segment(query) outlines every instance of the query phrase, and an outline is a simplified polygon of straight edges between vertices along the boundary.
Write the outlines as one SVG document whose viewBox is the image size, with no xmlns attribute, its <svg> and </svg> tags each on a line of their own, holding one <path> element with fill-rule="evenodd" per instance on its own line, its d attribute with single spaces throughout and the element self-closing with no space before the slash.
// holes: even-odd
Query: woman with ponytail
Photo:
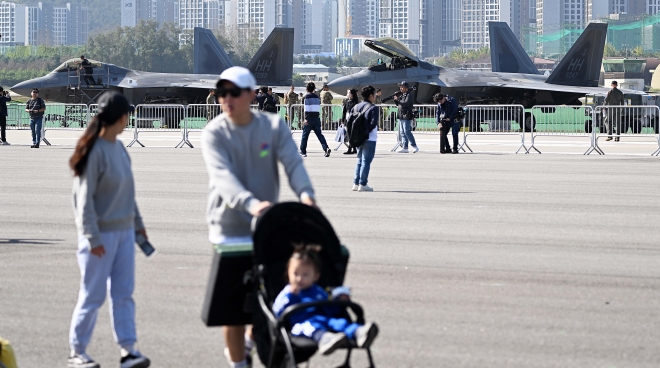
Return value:
<svg viewBox="0 0 660 368">
<path fill-rule="evenodd" d="M 129 156 L 122 142 L 116 138 L 127 125 L 132 108 L 124 96 L 115 92 L 106 92 L 99 100 L 98 114 L 90 121 L 70 160 L 70 166 L 74 173 L 73 192 L 73 204 L 76 224 L 78 231 L 78 247 L 77 256 L 81 277 L 78 301 L 73 313 L 69 336 L 71 352 L 68 362 L 68 368 L 100 368 L 99 364 L 86 354 L 86 348 L 90 341 L 98 311 L 105 299 L 109 286 L 111 295 L 110 312 L 115 339 L 120 348 L 120 368 L 147 368 L 151 361 L 136 350 L 135 306 L 132 296 L 134 288 L 135 260 L 135 231 L 139 232 L 146 237 L 146 232 L 135 201 L 135 189 Z"/>
</svg>

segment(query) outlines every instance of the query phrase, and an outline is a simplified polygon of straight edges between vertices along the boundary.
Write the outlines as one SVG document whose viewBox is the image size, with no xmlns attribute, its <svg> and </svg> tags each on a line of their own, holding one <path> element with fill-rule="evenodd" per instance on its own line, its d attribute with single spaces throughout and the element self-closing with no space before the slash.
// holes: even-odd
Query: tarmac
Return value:
<svg viewBox="0 0 660 368">
<path fill-rule="evenodd" d="M 474 137 L 475 154 L 439 155 L 437 135 L 418 135 L 419 154 L 389 153 L 394 143 L 393 134 L 381 134 L 369 181 L 375 193 L 350 192 L 356 158 L 335 152 L 325 159 L 313 135 L 305 164 L 314 183 L 319 205 L 351 252 L 347 283 L 353 289 L 353 299 L 364 306 L 367 319 L 379 323 L 381 332 L 372 349 L 378 367 L 659 367 L 660 253 L 658 246 L 660 158 L 650 156 L 658 142 L 602 142 L 606 155 L 582 156 L 590 142 L 581 138 L 548 138 L 540 154 L 513 154 L 519 145 L 512 136 Z M 72 174 L 66 165 L 79 132 L 47 132 L 52 147 L 29 149 L 29 131 L 8 131 L 9 146 L 0 146 L 0 335 L 12 342 L 20 368 L 65 367 L 68 350 L 68 330 L 79 287 L 79 273 L 75 257 L 76 233 L 71 206 Z M 139 349 L 152 360 L 152 367 L 225 367 L 221 329 L 205 327 L 200 316 L 212 255 L 204 217 L 208 178 L 200 153 L 198 136 L 190 133 L 194 148 L 172 148 L 181 138 L 176 133 L 140 134 L 147 148 L 130 147 L 140 209 L 157 254 L 148 260 L 137 250 L 136 305 Z M 105 367 L 117 366 L 120 353 L 113 341 L 106 304 L 102 308 L 88 353 Z M 343 361 L 341 352 L 328 357 L 313 357 L 312 367 L 336 367 Z M 282 201 L 295 199 L 282 172 Z M 363 351 L 354 352 L 354 367 L 367 366 Z M 332 141 L 334 132 L 324 133 Z"/>
</svg>

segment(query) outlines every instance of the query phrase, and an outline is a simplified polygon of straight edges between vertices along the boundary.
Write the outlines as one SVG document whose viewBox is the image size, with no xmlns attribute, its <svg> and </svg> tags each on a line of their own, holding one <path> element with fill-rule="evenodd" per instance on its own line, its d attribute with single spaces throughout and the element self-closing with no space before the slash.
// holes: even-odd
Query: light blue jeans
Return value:
<svg viewBox="0 0 660 368">
<path fill-rule="evenodd" d="M 88 240 L 80 234 L 77 255 L 81 276 L 80 288 L 77 305 L 74 310 L 70 327 L 69 340 L 71 349 L 77 353 L 84 353 L 90 341 L 97 318 L 98 310 L 105 301 L 108 287 L 110 291 L 110 314 L 115 340 L 121 348 L 131 351 L 136 341 L 135 314 L 135 304 L 132 296 L 134 288 L 135 262 L 135 237 L 134 228 L 125 230 L 105 232 L 101 232 L 101 240 L 106 252 L 101 258 L 90 253 Z"/>
<path fill-rule="evenodd" d="M 375 155 L 376 141 L 365 141 L 362 146 L 358 147 L 358 151 L 357 156 L 358 160 L 355 171 L 354 184 L 357 185 L 367 185 L 368 181 L 368 177 L 371 163 Z"/>
<path fill-rule="evenodd" d="M 399 122 L 399 132 L 401 137 L 402 143 L 404 149 L 408 149 L 408 141 L 413 148 L 417 146 L 413 135 L 411 130 L 412 124 L 412 120 L 408 120 L 400 119 Z"/>
<path fill-rule="evenodd" d="M 43 117 L 38 117 L 40 118 L 31 118 L 30 121 L 30 126 L 32 137 L 33 145 L 39 145 L 41 139 L 42 125 Z"/>
</svg>

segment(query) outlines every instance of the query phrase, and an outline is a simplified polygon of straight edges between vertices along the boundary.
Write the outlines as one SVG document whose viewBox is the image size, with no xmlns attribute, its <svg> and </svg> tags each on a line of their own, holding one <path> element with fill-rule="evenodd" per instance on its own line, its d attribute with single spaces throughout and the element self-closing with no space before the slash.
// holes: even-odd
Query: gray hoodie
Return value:
<svg viewBox="0 0 660 368">
<path fill-rule="evenodd" d="M 251 220 L 250 209 L 261 201 L 277 202 L 280 188 L 278 169 L 278 161 L 283 165 L 291 187 L 299 198 L 304 195 L 314 196 L 313 187 L 291 135 L 291 131 L 278 115 L 253 111 L 252 121 L 247 126 L 238 126 L 232 123 L 224 113 L 212 120 L 206 127 L 202 135 L 202 152 L 209 176 L 209 188 L 207 208 L 207 222 L 209 226 L 209 238 L 214 239 L 230 237 L 251 237 Z"/>
<path fill-rule="evenodd" d="M 101 232 L 125 230 L 132 228 L 140 231 L 144 226 L 135 199 L 135 190 L 130 158 L 121 141 L 110 142 L 102 138 L 98 138 L 90 151 L 84 175 L 74 177 L 73 186 L 73 204 L 75 220 L 79 234 L 89 239 L 91 249 L 102 244 L 100 236 Z"/>
</svg>

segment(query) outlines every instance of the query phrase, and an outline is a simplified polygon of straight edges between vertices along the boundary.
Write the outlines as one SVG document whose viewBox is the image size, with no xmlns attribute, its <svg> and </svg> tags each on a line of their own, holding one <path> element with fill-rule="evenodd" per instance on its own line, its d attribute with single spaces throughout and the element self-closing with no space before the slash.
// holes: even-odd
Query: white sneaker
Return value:
<svg viewBox="0 0 660 368">
<path fill-rule="evenodd" d="M 352 187 L 352 191 L 358 191 L 359 187 L 358 185 L 354 184 Z"/>
<path fill-rule="evenodd" d="M 360 185 L 358 189 L 359 192 L 373 192 L 374 190 L 373 188 L 368 186 L 369 185 Z"/>
<path fill-rule="evenodd" d="M 6 141 L 2 141 L 4 142 L 0 142 L 0 145 L 10 145 L 10 143 Z"/>
<path fill-rule="evenodd" d="M 252 366 L 252 349 L 248 349 L 246 346 L 245 353 L 246 353 L 245 360 L 246 365 L 243 367 L 247 368 L 251 368 Z M 229 348 L 225 347 L 224 352 L 225 357 L 230 367 L 231 365 L 236 363 L 232 362 L 229 352 Z"/>
<path fill-rule="evenodd" d="M 409 150 L 406 148 L 402 148 L 402 149 L 397 152 L 399 153 L 409 153 Z"/>
<path fill-rule="evenodd" d="M 69 356 L 67 368 L 100 368 L 100 365 L 85 353 L 80 354 L 73 354 Z"/>
<path fill-rule="evenodd" d="M 417 146 L 413 146 L 412 154 L 413 153 L 415 153 L 419 151 L 419 148 Z"/>
</svg>

